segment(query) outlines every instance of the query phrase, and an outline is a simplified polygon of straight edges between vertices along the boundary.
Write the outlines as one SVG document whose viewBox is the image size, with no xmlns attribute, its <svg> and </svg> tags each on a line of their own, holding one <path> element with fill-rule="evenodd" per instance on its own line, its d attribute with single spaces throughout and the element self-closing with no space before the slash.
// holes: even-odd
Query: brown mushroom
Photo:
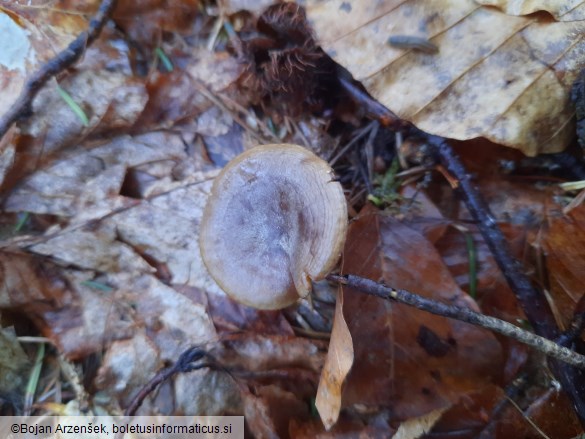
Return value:
<svg viewBox="0 0 585 439">
<path fill-rule="evenodd" d="M 345 240 L 347 225 L 347 207 L 341 185 L 333 179 L 333 172 L 327 163 L 303 147 L 290 144 L 274 144 L 255 147 L 238 156 L 225 167 L 215 180 L 204 213 L 200 230 L 200 246 L 203 260 L 211 275 L 226 293 L 239 302 L 259 309 L 281 309 L 310 294 L 312 281 L 323 279 L 336 264 Z"/>
</svg>

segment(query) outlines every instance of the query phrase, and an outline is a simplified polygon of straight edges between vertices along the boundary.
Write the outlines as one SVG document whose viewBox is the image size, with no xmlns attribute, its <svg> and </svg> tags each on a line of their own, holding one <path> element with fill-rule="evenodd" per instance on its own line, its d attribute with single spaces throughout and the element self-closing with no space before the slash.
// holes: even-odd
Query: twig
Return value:
<svg viewBox="0 0 585 439">
<path fill-rule="evenodd" d="M 585 356 L 557 344 L 552 341 L 524 330 L 505 321 L 478 313 L 462 307 L 449 305 L 411 293 L 405 290 L 391 288 L 371 280 L 353 275 L 332 275 L 327 276 L 328 280 L 341 283 L 357 289 L 368 294 L 389 300 L 393 300 L 433 314 L 451 318 L 485 328 L 499 333 L 514 339 L 550 356 L 585 370 Z"/>
<path fill-rule="evenodd" d="M 136 412 L 146 397 L 155 390 L 158 385 L 167 380 L 177 373 L 188 372 L 216 365 L 212 362 L 208 363 L 195 363 L 203 358 L 208 356 L 207 352 L 198 346 L 194 346 L 183 352 L 175 364 L 159 371 L 140 391 L 134 398 L 125 411 L 125 416 L 134 416 Z"/>
<path fill-rule="evenodd" d="M 478 226 L 499 267 L 519 300 L 527 316 L 528 320 L 537 333 L 552 339 L 558 337 L 559 333 L 556 323 L 544 295 L 534 288 L 529 278 L 523 271 L 520 264 L 512 255 L 507 242 L 497 224 L 487 204 L 471 181 L 471 177 L 455 153 L 445 139 L 435 136 L 427 136 L 427 142 L 436 149 L 443 165 L 455 178 L 455 190 L 462 198 L 471 214 L 478 222 Z"/>
<path fill-rule="evenodd" d="M 544 295 L 532 285 L 529 278 L 523 270 L 520 263 L 513 257 L 508 245 L 487 204 L 472 183 L 470 176 L 456 154 L 445 139 L 418 131 L 418 135 L 422 136 L 436 152 L 444 166 L 455 178 L 455 191 L 460 195 L 474 219 L 478 222 L 479 229 L 499 267 L 513 291 L 528 319 L 537 334 L 552 340 L 557 339 L 560 334 L 553 315 Z M 585 427 L 585 372 L 572 368 L 565 364 L 551 358 L 549 364 L 551 371 L 572 401 L 581 425 Z"/>
<path fill-rule="evenodd" d="M 84 51 L 99 35 L 109 16 L 116 4 L 117 0 L 103 0 L 97 12 L 90 22 L 88 29 L 82 33 L 67 47 L 46 63 L 28 79 L 20 95 L 11 107 L 0 119 L 0 139 L 5 135 L 14 122 L 30 115 L 33 99 L 44 85 L 53 77 L 62 71 L 71 66 L 80 59 Z"/>
<path fill-rule="evenodd" d="M 368 93 L 363 90 L 351 79 L 342 74 L 339 74 L 339 81 L 341 86 L 356 103 L 362 107 L 368 116 L 378 121 L 384 126 L 397 131 L 401 131 L 410 128 L 411 124 L 401 119 L 377 101 L 371 98 Z"/>
</svg>

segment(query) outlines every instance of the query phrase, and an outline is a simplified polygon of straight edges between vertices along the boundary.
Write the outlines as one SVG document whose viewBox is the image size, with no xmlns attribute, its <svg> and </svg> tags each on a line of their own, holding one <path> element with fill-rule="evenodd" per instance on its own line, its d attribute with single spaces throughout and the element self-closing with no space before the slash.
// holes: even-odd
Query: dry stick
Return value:
<svg viewBox="0 0 585 439">
<path fill-rule="evenodd" d="M 8 111 L 0 118 L 0 139 L 5 135 L 14 122 L 29 116 L 32 110 L 32 102 L 34 98 L 40 90 L 51 78 L 72 65 L 80 59 L 86 47 L 90 45 L 99 35 L 109 16 L 116 4 L 117 0 L 103 0 L 97 12 L 90 22 L 88 30 L 83 32 L 67 47 L 46 63 L 28 79 L 21 93 L 18 98 Z"/>
<path fill-rule="evenodd" d="M 544 295 L 533 286 L 529 278 L 524 272 L 519 262 L 512 256 L 509 246 L 490 211 L 488 206 L 472 183 L 470 176 L 456 154 L 445 139 L 419 131 L 415 133 L 424 138 L 435 150 L 446 169 L 456 178 L 458 185 L 454 189 L 462 198 L 473 217 L 478 223 L 478 227 L 499 267 L 520 303 L 528 319 L 536 333 L 550 339 L 557 339 L 560 335 L 553 315 Z M 553 374 L 572 401 L 581 425 L 585 428 L 585 371 L 573 368 L 552 358 L 549 365 Z"/>
<path fill-rule="evenodd" d="M 533 286 L 528 276 L 524 273 L 518 260 L 512 256 L 509 246 L 487 204 L 473 184 L 470 176 L 457 156 L 445 139 L 435 136 L 426 135 L 426 140 L 437 152 L 443 165 L 455 178 L 456 183 L 455 190 L 462 198 L 474 219 L 478 221 L 478 227 L 505 277 L 520 302 L 529 322 L 534 327 L 535 332 L 553 340 L 560 335 L 552 313 L 544 295 Z"/>
<path fill-rule="evenodd" d="M 366 113 L 367 116 L 379 121 L 384 126 L 397 131 L 401 131 L 410 128 L 411 124 L 401 119 L 377 101 L 371 98 L 365 91 L 358 87 L 352 79 L 347 77 L 341 72 L 339 76 L 340 85 L 348 94 L 352 100 L 362 107 Z"/>
<path fill-rule="evenodd" d="M 466 308 L 450 305 L 417 295 L 405 290 L 391 288 L 371 280 L 354 275 L 331 275 L 326 278 L 329 280 L 340 283 L 378 297 L 399 302 L 433 314 L 451 318 L 485 328 L 502 334 L 528 345 L 545 354 L 585 370 L 585 356 L 557 344 L 552 341 L 524 330 L 514 325 L 499 319 L 481 314 Z"/>
<path fill-rule="evenodd" d="M 216 365 L 212 362 L 208 363 L 195 363 L 209 355 L 197 345 L 189 348 L 182 353 L 175 364 L 159 371 L 140 391 L 133 399 L 128 407 L 125 411 L 125 416 L 134 416 L 136 412 L 146 397 L 155 390 L 158 385 L 172 377 L 174 375 L 181 372 L 188 372 L 208 367 L 212 367 Z"/>
</svg>

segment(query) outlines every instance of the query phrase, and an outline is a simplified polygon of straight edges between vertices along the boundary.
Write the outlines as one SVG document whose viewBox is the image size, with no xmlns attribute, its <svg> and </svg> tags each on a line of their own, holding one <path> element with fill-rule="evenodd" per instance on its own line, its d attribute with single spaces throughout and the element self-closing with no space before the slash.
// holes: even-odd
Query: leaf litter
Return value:
<svg viewBox="0 0 585 439">
<path fill-rule="evenodd" d="M 431 428 L 445 434 L 467 428 L 476 433 L 491 427 L 496 438 L 520 432 L 528 437 L 536 433 L 522 414 L 509 408 L 499 417 L 490 418 L 504 398 L 504 389 L 530 361 L 526 348 L 475 328 L 369 298 L 344 289 L 337 306 L 330 344 L 298 334 L 298 314 L 254 311 L 230 301 L 208 275 L 199 256 L 197 233 L 202 210 L 217 168 L 260 139 L 269 139 L 279 131 L 266 129 L 277 121 L 281 137 L 300 143 L 324 143 L 324 155 L 339 143 L 330 120 L 308 117 L 265 119 L 266 98 L 252 107 L 237 87 L 241 66 L 225 49 L 228 38 L 219 31 L 214 41 L 215 52 L 206 50 L 205 32 L 246 5 L 245 1 L 227 5 L 222 18 L 212 7 L 203 13 L 195 2 L 175 2 L 167 10 L 157 1 L 122 6 L 114 15 L 119 29 L 106 28 L 101 38 L 87 50 L 83 61 L 58 80 L 88 117 L 88 128 L 60 97 L 53 82 L 35 99 L 33 116 L 16 127 L 0 143 L 3 209 L 6 219 L 27 211 L 34 226 L 2 242 L 0 303 L 4 313 L 26 316 L 60 353 L 77 363 L 95 364 L 86 370 L 93 389 L 92 411 L 119 414 L 158 370 L 176 360 L 182 350 L 193 345 L 205 346 L 230 373 L 205 369 L 178 376 L 162 386 L 144 402 L 140 413 L 245 414 L 248 427 L 258 437 L 335 437 L 360 433 L 383 437 L 414 424 L 412 438 Z M 476 245 L 478 265 L 476 298 L 466 295 L 471 279 L 462 232 L 452 225 L 468 222 L 469 216 L 435 181 L 426 190 L 400 188 L 402 198 L 416 200 L 395 219 L 366 207 L 354 220 L 343 263 L 343 271 L 360 274 L 452 303 L 458 303 L 516 323 L 523 316 L 474 225 L 464 224 Z M 544 239 L 552 297 L 566 326 L 583 295 L 578 286 L 580 236 L 578 207 L 566 215 L 541 207 L 552 199 L 551 192 L 513 181 L 505 181 L 496 161 L 509 159 L 508 152 L 496 151 L 490 175 L 484 162 L 467 149 L 466 161 L 479 163 L 481 181 L 498 221 L 503 225 L 519 257 L 544 219 L 550 221 Z M 556 390 L 543 388 L 523 403 L 527 414 L 550 435 L 562 428 L 564 438 L 580 431 L 564 396 Z M 349 67 L 352 63 L 366 70 L 370 61 L 396 57 L 388 71 L 399 76 L 402 67 L 425 66 L 419 53 L 367 52 L 376 42 L 373 33 L 364 39 L 355 32 L 354 49 L 340 46 L 334 55 L 347 57 L 349 70 L 368 87 L 370 83 Z M 477 17 L 497 23 L 510 22 L 511 35 L 494 34 L 495 40 L 522 36 L 532 43 L 530 31 L 544 25 L 539 18 L 505 18 L 466 3 L 462 10 L 445 8 L 443 19 Z M 542 132 L 532 139 L 502 130 L 491 133 L 470 123 L 459 128 L 512 146 L 527 142 L 521 149 L 528 155 L 540 150 Z M 372 10 L 363 2 L 329 2 L 329 7 L 353 11 L 351 25 L 368 29 Z M 414 121 L 429 131 L 454 128 L 430 117 L 427 122 Z M 373 13 L 381 19 L 406 5 L 389 2 Z M 573 23 L 546 30 L 562 43 Z M 310 6 L 309 15 L 326 50 L 329 42 Z M 154 67 L 158 51 L 167 55 L 174 70 Z M 445 26 L 445 34 L 469 35 L 462 25 Z M 566 408 L 567 417 L 555 418 L 550 402 Z M 447 107 L 469 109 L 472 101 L 442 103 Z M 437 56 L 449 55 L 448 38 L 444 36 Z M 564 108 L 555 119 L 567 136 Z M 566 77 L 554 96 L 562 96 L 571 78 Z M 569 236 L 574 250 L 561 257 Z M 412 105 L 413 91 L 397 105 Z M 23 371 L 31 363 L 18 353 Z M 143 51 L 139 55 L 129 41 L 138 42 Z M 321 19 L 337 20 L 336 14 L 322 14 Z M 316 417 L 315 404 L 329 432 Z M 417 83 L 415 69 L 407 81 Z M 553 151 L 565 140 L 551 143 Z M 333 24 L 325 32 L 339 31 Z"/>
</svg>

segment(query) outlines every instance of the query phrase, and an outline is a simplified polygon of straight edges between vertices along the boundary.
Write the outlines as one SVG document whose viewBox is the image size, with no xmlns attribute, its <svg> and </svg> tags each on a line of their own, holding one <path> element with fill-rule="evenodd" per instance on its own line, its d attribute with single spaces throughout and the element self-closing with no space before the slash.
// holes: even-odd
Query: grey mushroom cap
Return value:
<svg viewBox="0 0 585 439">
<path fill-rule="evenodd" d="M 200 230 L 200 247 L 203 260 L 210 274 L 227 294 L 241 303 L 260 309 L 281 309 L 310 294 L 312 281 L 323 279 L 336 265 L 344 244 L 347 228 L 347 206 L 341 185 L 333 179 L 333 171 L 327 163 L 305 148 L 290 144 L 272 144 L 252 148 L 230 161 L 215 180 L 204 213 Z"/>
</svg>

